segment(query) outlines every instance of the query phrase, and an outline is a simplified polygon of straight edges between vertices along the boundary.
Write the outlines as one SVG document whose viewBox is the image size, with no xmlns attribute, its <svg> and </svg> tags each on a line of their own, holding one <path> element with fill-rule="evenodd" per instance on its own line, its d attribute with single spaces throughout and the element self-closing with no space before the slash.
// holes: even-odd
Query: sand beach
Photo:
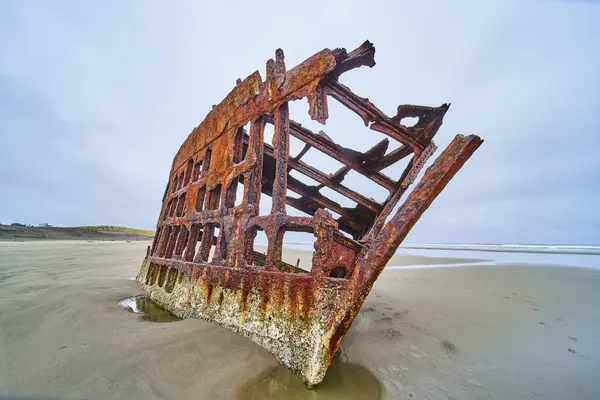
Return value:
<svg viewBox="0 0 600 400">
<path fill-rule="evenodd" d="M 345 338 L 323 384 L 313 390 L 304 389 L 299 379 L 280 365 L 265 349 L 216 325 L 198 320 L 154 322 L 117 304 L 120 299 L 143 294 L 135 278 L 149 242 L 38 241 L 0 243 L 0 398 L 23 399 L 262 399 L 267 398 L 326 399 L 600 399 L 600 307 L 600 270 L 566 266 L 510 263 L 482 264 L 462 258 L 417 256 L 406 254 L 396 257 L 389 263 L 399 267 L 384 271 Z M 291 249 L 292 257 L 307 258 L 311 253 Z M 443 264 L 451 267 L 427 268 L 421 266 Z"/>
</svg>

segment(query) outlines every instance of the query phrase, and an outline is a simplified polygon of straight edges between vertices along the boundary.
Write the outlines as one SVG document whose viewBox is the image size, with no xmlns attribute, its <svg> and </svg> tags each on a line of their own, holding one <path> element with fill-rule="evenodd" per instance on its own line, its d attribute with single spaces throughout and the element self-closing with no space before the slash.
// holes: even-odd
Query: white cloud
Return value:
<svg viewBox="0 0 600 400">
<path fill-rule="evenodd" d="M 435 105 L 451 101 L 452 105 L 436 142 L 443 147 L 457 133 L 478 133 L 487 141 L 440 197 L 411 234 L 411 241 L 438 241 L 465 241 L 480 237 L 487 241 L 534 240 L 563 241 L 570 237 L 582 242 L 594 242 L 600 217 L 590 215 L 588 199 L 600 193 L 600 183 L 592 170 L 597 167 L 599 89 L 600 7 L 590 2 L 398 2 L 307 2 L 294 4 L 251 2 L 203 4 L 199 3 L 125 2 L 82 3 L 73 2 L 4 2 L 0 7 L 0 126 L 0 191 L 9 194 L 0 198 L 0 220 L 49 221 L 58 224 L 107 223 L 153 227 L 173 155 L 194 126 L 234 87 L 235 79 L 259 70 L 264 79 L 264 64 L 278 46 L 284 49 L 290 67 L 325 47 L 356 47 L 369 38 L 377 48 L 375 68 L 352 71 L 342 80 L 390 114 L 401 103 Z M 368 148 L 380 139 L 342 112 L 322 129 L 342 144 Z M 308 122 L 307 115 L 291 115 L 295 119 Z M 560 208 L 576 210 L 566 215 Z M 568 186 L 568 197 L 561 191 Z"/>
</svg>

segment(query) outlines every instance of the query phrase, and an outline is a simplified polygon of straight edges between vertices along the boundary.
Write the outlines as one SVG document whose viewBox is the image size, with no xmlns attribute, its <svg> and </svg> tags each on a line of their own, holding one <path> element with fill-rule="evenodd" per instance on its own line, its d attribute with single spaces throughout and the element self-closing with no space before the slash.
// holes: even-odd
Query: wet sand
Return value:
<svg viewBox="0 0 600 400">
<path fill-rule="evenodd" d="M 143 293 L 134 279 L 148 243 L 100 242 L 27 242 L 23 243 L 0 243 L 0 398 L 147 399 L 247 399 L 280 398 L 311 399 L 531 399 L 600 399 L 600 336 L 600 271 L 591 269 L 516 265 L 396 270 L 384 271 L 342 344 L 342 349 L 321 386 L 311 392 L 303 388 L 299 380 L 259 346 L 214 324 L 194 319 L 156 324 L 117 305 L 118 300 Z M 394 261 L 394 265 L 455 263 L 454 260 L 403 257 Z"/>
</svg>

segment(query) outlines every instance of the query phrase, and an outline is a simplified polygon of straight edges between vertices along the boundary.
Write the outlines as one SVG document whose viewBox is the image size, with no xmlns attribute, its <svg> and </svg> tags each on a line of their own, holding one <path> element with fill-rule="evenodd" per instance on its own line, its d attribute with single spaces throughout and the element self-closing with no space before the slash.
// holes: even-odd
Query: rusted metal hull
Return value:
<svg viewBox="0 0 600 400">
<path fill-rule="evenodd" d="M 267 61 L 267 78 L 264 83 L 257 72 L 237 84 L 234 89 L 187 138 L 174 159 L 152 248 L 143 263 L 138 278 L 151 299 L 182 318 L 201 318 L 221 324 L 263 346 L 284 364 L 299 374 L 309 387 L 321 382 L 334 354 L 378 276 L 419 217 L 483 141 L 477 136 L 457 136 L 432 165 L 393 216 L 392 212 L 435 149 L 432 140 L 448 107 L 399 106 L 395 117 L 387 116 L 366 99 L 357 96 L 337 80 L 348 69 L 374 65 L 374 48 L 368 41 L 350 54 L 342 49 L 321 51 L 290 71 L 286 71 L 282 50 L 277 50 L 276 59 Z M 387 153 L 388 138 L 364 153 L 338 146 L 324 132 L 314 133 L 289 119 L 287 101 L 308 98 L 311 117 L 324 124 L 328 116 L 327 100 L 330 96 L 361 116 L 367 126 L 402 144 L 396 149 Z M 283 234 L 290 231 L 311 232 L 315 239 L 311 270 L 307 272 L 282 261 Z M 381 204 L 341 183 L 351 169 L 390 191 L 387 200 Z M 300 159 L 313 146 L 346 166 L 334 174 L 326 174 Z M 408 156 L 413 157 L 401 177 L 390 178 L 380 171 Z M 358 203 L 355 208 L 346 208 L 319 192 L 325 186 Z M 260 229 L 269 239 L 266 254 L 256 252 L 253 240 Z M 289 154 L 290 134 L 306 143 L 305 149 L 295 156 Z M 320 186 L 306 185 L 288 174 L 294 170 L 316 180 Z M 272 196 L 271 211 L 262 216 L 259 205 L 261 195 Z M 263 132 L 267 123 L 274 124 L 273 144 L 264 143 Z M 400 123 L 405 117 L 419 117 L 418 123 L 409 129 Z M 305 213 L 306 217 L 287 215 L 286 205 Z M 237 186 L 242 184 L 243 192 L 236 203 Z M 287 196 L 289 189 L 301 197 Z M 340 214 L 335 220 L 329 211 Z"/>
</svg>

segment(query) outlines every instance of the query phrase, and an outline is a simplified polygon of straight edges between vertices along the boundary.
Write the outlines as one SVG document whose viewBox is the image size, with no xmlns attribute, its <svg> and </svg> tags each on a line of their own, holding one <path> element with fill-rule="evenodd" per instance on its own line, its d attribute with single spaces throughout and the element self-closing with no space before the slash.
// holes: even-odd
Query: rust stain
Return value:
<svg viewBox="0 0 600 400">
<path fill-rule="evenodd" d="M 268 275 L 261 274 L 259 277 L 259 284 L 260 306 L 260 310 L 264 313 L 267 309 L 269 302 L 269 298 L 271 294 L 271 288 L 273 287 L 273 283 L 271 279 L 272 277 Z"/>
<path fill-rule="evenodd" d="M 221 291 L 218 298 L 218 304 L 219 308 L 221 308 L 224 298 L 224 294 L 222 290 Z"/>
<path fill-rule="evenodd" d="M 292 69 L 287 69 L 283 51 L 279 48 L 267 63 L 264 82 L 257 71 L 243 80 L 237 80 L 233 89 L 188 136 L 174 157 L 164 195 L 155 238 L 139 276 L 149 295 L 174 312 L 212 320 L 245 335 L 265 347 L 312 386 L 321 382 L 334 354 L 382 270 L 417 220 L 483 141 L 478 137 L 458 135 L 427 170 L 408 197 L 409 189 L 436 148 L 432 140 L 441 126 L 450 104 L 433 107 L 401 104 L 394 115 L 387 115 L 366 98 L 359 96 L 338 80 L 345 72 L 357 68 L 374 66 L 375 47 L 367 41 L 353 51 L 324 49 Z M 358 115 L 367 127 L 386 137 L 366 152 L 340 146 L 323 131 L 313 132 L 293 120 L 289 113 L 288 102 L 300 99 L 308 100 L 310 117 L 324 125 L 329 117 L 328 101 L 336 101 Z M 285 232 L 302 232 L 312 234 L 314 251 L 309 271 L 282 260 Z M 196 307 L 188 301 L 175 301 L 178 291 L 166 292 L 163 288 L 166 268 L 173 268 L 179 275 L 174 284 L 199 291 L 206 300 L 204 307 Z M 385 201 L 376 201 L 366 192 L 351 187 L 344 181 L 349 172 L 358 173 L 386 190 L 389 195 Z M 331 175 L 301 159 L 313 147 L 344 166 Z M 272 343 L 288 343 L 270 335 L 292 334 L 299 336 L 287 339 L 304 343 L 302 349 L 293 351 Z M 400 176 L 388 176 L 383 170 L 405 159 L 409 162 Z M 258 252 L 254 242 L 259 229 L 267 236 L 268 246 L 265 253 Z M 357 204 L 353 207 L 344 207 L 326 193 L 325 188 Z M 304 149 L 297 154 L 290 154 L 290 135 L 304 143 Z M 266 124 L 273 125 L 273 143 L 263 141 Z M 260 209 L 261 196 L 271 196 L 271 210 Z M 318 183 L 309 185 L 291 175 L 292 171 Z M 289 206 L 305 213 L 306 217 L 288 216 Z M 417 118 L 416 124 L 407 127 L 403 124 L 404 118 Z M 216 302 L 211 302 L 215 289 L 219 294 Z"/>
<path fill-rule="evenodd" d="M 211 282 L 207 280 L 206 285 L 206 304 L 209 305 L 211 301 L 213 290 L 213 286 Z"/>
<path fill-rule="evenodd" d="M 242 279 L 241 298 L 241 307 L 242 313 L 245 313 L 247 308 L 248 298 L 249 294 L 253 287 L 251 280 L 247 278 L 251 276 L 249 274 Z"/>
</svg>

